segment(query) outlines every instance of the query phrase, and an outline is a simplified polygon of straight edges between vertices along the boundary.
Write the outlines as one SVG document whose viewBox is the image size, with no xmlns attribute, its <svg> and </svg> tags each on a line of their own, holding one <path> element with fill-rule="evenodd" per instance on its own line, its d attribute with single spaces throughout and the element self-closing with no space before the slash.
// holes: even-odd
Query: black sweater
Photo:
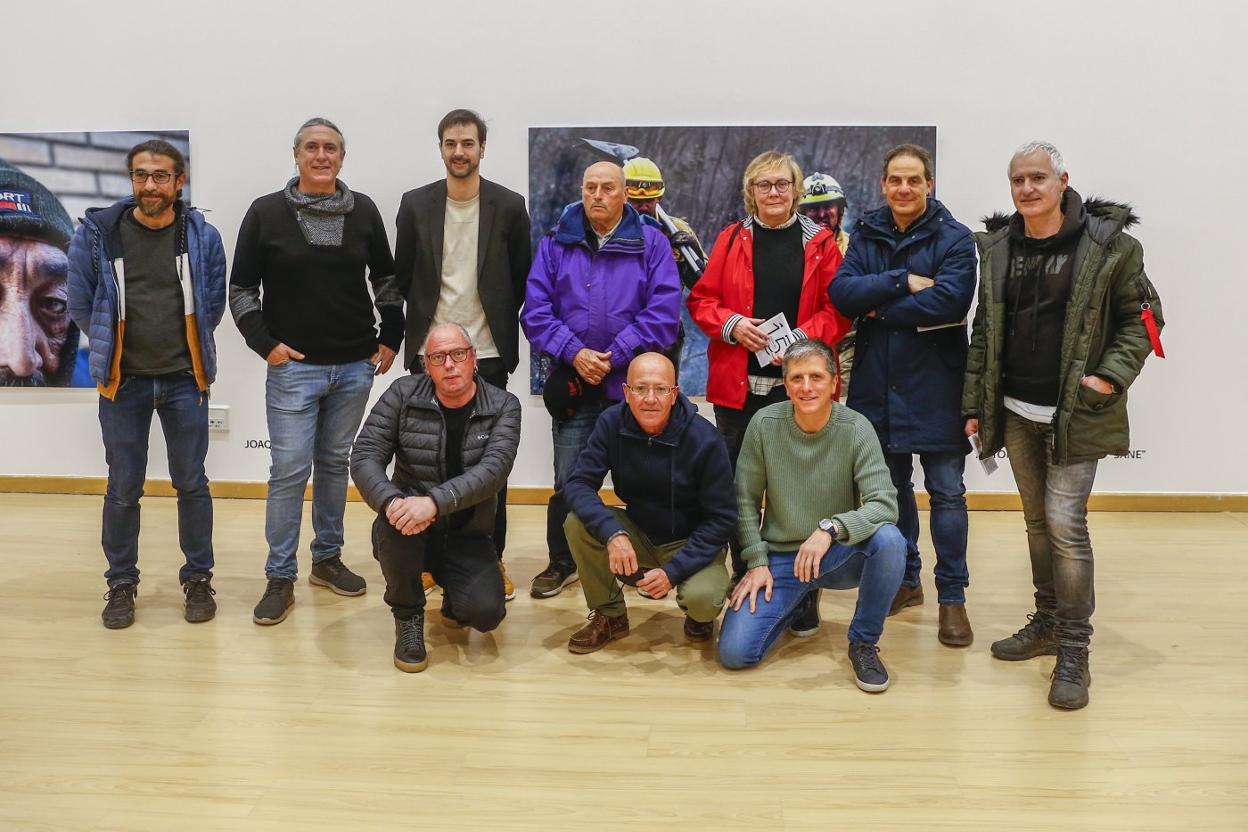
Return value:
<svg viewBox="0 0 1248 832">
<path fill-rule="evenodd" d="M 355 207 L 345 218 L 342 246 L 310 246 L 281 190 L 255 200 L 245 216 L 239 232 L 231 276 L 230 307 L 235 320 L 249 347 L 265 358 L 280 341 L 304 355 L 311 364 L 339 364 L 366 359 L 375 353 L 379 342 L 397 351 L 405 332 L 401 300 L 394 282 L 394 264 L 382 218 L 371 198 L 354 191 Z M 374 304 L 365 281 L 366 268 L 381 319 L 381 335 L 377 334 Z"/>
</svg>

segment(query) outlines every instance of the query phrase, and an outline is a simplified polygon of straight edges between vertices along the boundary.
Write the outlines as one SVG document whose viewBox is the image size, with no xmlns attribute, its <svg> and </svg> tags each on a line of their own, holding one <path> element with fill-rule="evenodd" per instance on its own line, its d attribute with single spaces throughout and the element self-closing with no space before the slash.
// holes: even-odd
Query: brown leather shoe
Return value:
<svg viewBox="0 0 1248 832">
<path fill-rule="evenodd" d="M 969 646 L 973 639 L 973 634 L 965 608 L 965 604 L 939 604 L 939 623 L 938 638 L 940 642 L 948 646 L 959 647 Z"/>
<path fill-rule="evenodd" d="M 714 626 L 714 620 L 707 622 L 699 622 L 686 615 L 684 622 L 684 633 L 687 640 L 691 642 L 704 642 L 710 640 L 713 634 Z"/>
<path fill-rule="evenodd" d="M 586 654 L 599 650 L 611 641 L 622 638 L 629 633 L 629 625 L 627 614 L 616 617 L 610 617 L 594 609 L 589 613 L 588 623 L 569 638 L 568 645 L 569 651 L 576 654 Z"/>
<path fill-rule="evenodd" d="M 888 615 L 891 616 L 899 612 L 905 607 L 921 605 L 924 603 L 923 589 L 921 584 L 911 587 L 902 584 L 899 588 L 892 602 Z"/>
</svg>

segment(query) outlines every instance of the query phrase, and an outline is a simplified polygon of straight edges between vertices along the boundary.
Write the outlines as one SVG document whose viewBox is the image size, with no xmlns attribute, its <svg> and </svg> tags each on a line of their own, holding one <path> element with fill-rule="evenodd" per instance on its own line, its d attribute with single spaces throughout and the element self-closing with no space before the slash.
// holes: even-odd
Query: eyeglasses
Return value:
<svg viewBox="0 0 1248 832">
<path fill-rule="evenodd" d="M 470 347 L 468 348 L 459 348 L 444 352 L 429 353 L 425 357 L 426 362 L 435 366 L 443 366 L 449 356 L 456 364 L 463 363 L 474 348 Z"/>
<path fill-rule="evenodd" d="M 630 393 L 634 394 L 643 399 L 648 397 L 652 394 L 657 398 L 661 398 L 665 397 L 675 390 L 675 387 L 664 385 L 656 385 L 652 386 L 646 385 L 633 386 L 625 384 Z"/>
<path fill-rule="evenodd" d="M 752 183 L 753 188 L 760 194 L 765 194 L 774 189 L 778 194 L 787 194 L 794 181 L 787 179 L 782 180 L 770 181 L 765 180 Z"/>
<path fill-rule="evenodd" d="M 130 170 L 130 179 L 135 184 L 144 185 L 149 177 L 158 185 L 163 185 L 168 183 L 174 178 L 174 174 L 167 171 L 159 170 L 150 172 L 140 169 Z"/>
</svg>

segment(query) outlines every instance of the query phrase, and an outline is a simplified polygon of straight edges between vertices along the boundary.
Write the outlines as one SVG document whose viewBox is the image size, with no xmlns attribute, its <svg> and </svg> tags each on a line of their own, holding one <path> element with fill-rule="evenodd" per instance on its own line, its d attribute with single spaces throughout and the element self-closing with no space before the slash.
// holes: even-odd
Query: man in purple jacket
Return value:
<svg viewBox="0 0 1248 832">
<path fill-rule="evenodd" d="M 552 414 L 555 492 L 548 506 L 547 537 L 550 565 L 532 581 L 531 595 L 537 598 L 552 597 L 578 576 L 562 527 L 569 511 L 562 490 L 586 444 L 600 411 L 623 398 L 623 383 L 628 364 L 638 353 L 667 351 L 676 341 L 681 295 L 679 278 L 669 243 L 658 229 L 643 224 L 637 211 L 627 204 L 624 171 L 612 162 L 598 162 L 585 169 L 581 203 L 565 211 L 557 226 L 541 240 L 529 275 L 521 324 L 533 350 L 551 356 L 554 365 L 545 395 Z"/>
</svg>

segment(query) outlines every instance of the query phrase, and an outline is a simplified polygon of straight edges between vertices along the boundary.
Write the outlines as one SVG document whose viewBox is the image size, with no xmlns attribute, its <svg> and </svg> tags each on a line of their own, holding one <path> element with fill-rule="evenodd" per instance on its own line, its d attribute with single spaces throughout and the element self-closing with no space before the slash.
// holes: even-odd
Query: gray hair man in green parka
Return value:
<svg viewBox="0 0 1248 832">
<path fill-rule="evenodd" d="M 1142 246 L 1124 231 L 1138 220 L 1127 205 L 1101 200 L 1084 201 L 1071 187 L 1060 152 L 1051 144 L 1032 141 L 1013 155 L 1008 169 L 1015 214 L 990 217 L 977 240 L 981 256 L 979 298 L 972 332 L 962 404 L 967 436 L 979 435 L 981 459 L 1006 448 L 1022 502 L 1030 552 L 1036 607 L 1027 624 L 1014 635 L 991 645 L 997 659 L 1018 660 L 1057 654 L 1048 701 L 1057 708 L 1078 709 L 1088 704 L 1090 620 L 1094 608 L 1093 555 L 1087 528 L 1087 506 L 1099 458 L 1128 451 L 1127 392 L 1151 350 L 1163 355 L 1158 334 L 1162 323 L 1160 301 L 1144 270 Z"/>
</svg>

